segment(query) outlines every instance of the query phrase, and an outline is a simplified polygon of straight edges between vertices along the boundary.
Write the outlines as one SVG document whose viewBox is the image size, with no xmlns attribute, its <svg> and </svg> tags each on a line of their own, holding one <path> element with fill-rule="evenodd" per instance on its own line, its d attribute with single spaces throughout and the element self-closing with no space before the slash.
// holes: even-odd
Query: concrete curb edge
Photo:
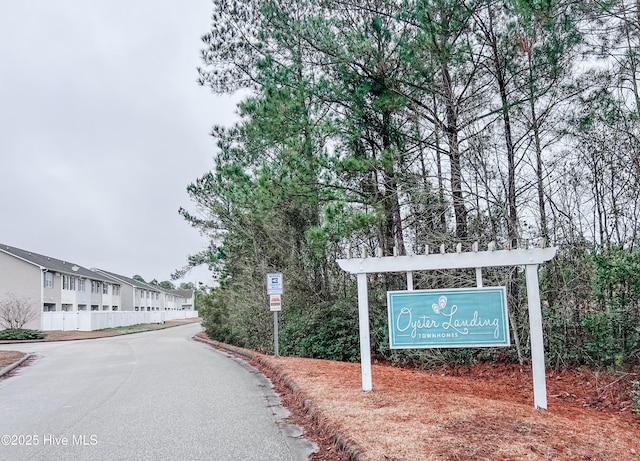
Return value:
<svg viewBox="0 0 640 461">
<path fill-rule="evenodd" d="M 20 366 L 25 362 L 31 358 L 34 357 L 34 354 L 28 353 L 27 354 L 17 361 L 10 365 L 0 370 L 0 378 L 4 376 L 6 374 L 12 371 L 16 368 Z"/>
</svg>

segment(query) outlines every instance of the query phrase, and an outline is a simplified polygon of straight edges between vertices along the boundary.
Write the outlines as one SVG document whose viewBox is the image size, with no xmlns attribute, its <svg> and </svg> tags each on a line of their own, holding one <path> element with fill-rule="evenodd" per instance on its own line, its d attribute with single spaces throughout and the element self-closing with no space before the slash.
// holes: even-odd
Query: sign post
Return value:
<svg viewBox="0 0 640 461">
<path fill-rule="evenodd" d="M 282 273 L 269 273 L 266 278 L 267 293 L 270 298 L 270 309 L 273 313 L 274 317 L 274 356 L 279 356 L 278 320 L 278 312 L 281 311 L 282 305 L 282 300 L 281 296 L 284 292 L 283 283 L 283 277 Z"/>
<path fill-rule="evenodd" d="M 439 254 L 430 254 L 428 246 L 424 255 L 368 257 L 366 250 L 361 258 L 352 258 L 350 254 L 346 259 L 338 259 L 337 263 L 344 271 L 357 275 L 362 384 L 363 391 L 372 391 L 367 275 L 378 273 L 406 273 L 408 291 L 396 295 L 401 302 L 395 307 L 394 292 L 389 292 L 390 336 L 391 347 L 469 347 L 468 344 L 487 341 L 496 346 L 507 346 L 509 342 L 506 303 L 502 287 L 493 287 L 500 292 L 479 294 L 482 289 L 482 269 L 489 267 L 514 266 L 525 266 L 528 304 L 530 322 L 534 395 L 534 408 L 547 409 L 547 402 L 542 323 L 538 275 L 538 267 L 555 256 L 557 248 L 546 247 L 496 250 L 493 241 L 486 251 L 479 251 L 476 243 L 471 252 L 461 252 L 459 243 L 456 253 L 446 253 L 443 245 Z M 452 290 L 438 295 L 436 301 L 413 288 L 413 271 L 443 270 L 444 269 L 475 269 L 477 286 L 473 299 Z M 423 340 L 431 340 L 431 343 L 419 343 Z M 417 292 L 416 298 L 410 297 Z"/>
</svg>

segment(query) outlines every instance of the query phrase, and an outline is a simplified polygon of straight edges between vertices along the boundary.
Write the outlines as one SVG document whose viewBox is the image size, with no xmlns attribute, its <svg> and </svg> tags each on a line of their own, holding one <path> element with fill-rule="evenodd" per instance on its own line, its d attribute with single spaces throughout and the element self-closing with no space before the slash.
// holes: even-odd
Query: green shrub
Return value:
<svg viewBox="0 0 640 461">
<path fill-rule="evenodd" d="M 281 346 L 284 354 L 306 357 L 355 362 L 360 359 L 359 349 L 358 318 L 357 312 L 351 304 L 345 301 L 334 303 L 325 303 L 316 305 L 311 310 L 304 313 L 296 311 L 295 307 L 289 315 L 289 319 L 282 330 Z"/>
<path fill-rule="evenodd" d="M 590 337 L 585 344 L 591 356 L 607 365 L 620 366 L 636 362 L 640 353 L 640 332 L 637 326 L 640 320 L 640 252 L 636 249 L 629 250 L 615 247 L 599 249 L 593 252 L 593 257 L 595 269 L 594 288 L 595 299 L 599 304 L 598 308 L 601 312 L 583 317 L 582 325 Z"/>
<path fill-rule="evenodd" d="M 611 318 L 609 314 L 604 312 L 600 312 L 593 315 L 585 315 L 582 320 L 582 325 L 587 335 L 586 336 L 584 345 L 586 351 L 592 359 L 605 365 L 618 365 L 624 355 L 619 344 Z"/>
<path fill-rule="evenodd" d="M 0 330 L 0 340 L 32 340 L 43 339 L 46 335 L 42 331 L 27 329 L 8 329 L 4 330 Z"/>
<path fill-rule="evenodd" d="M 221 297 L 219 293 L 212 293 L 201 297 L 199 301 L 199 310 L 200 314 L 203 319 L 202 324 L 208 337 L 214 340 L 227 343 L 233 343 L 233 334 L 232 327 L 229 320 L 229 310 L 225 301 Z"/>
</svg>

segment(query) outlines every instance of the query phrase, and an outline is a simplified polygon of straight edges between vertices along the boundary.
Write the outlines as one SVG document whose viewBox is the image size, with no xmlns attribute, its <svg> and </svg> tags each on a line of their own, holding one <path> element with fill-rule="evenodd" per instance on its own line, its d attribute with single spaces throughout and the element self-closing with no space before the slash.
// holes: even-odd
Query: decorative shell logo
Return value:
<svg viewBox="0 0 640 461">
<path fill-rule="evenodd" d="M 447 303 L 447 299 L 444 295 L 439 298 L 438 304 L 433 303 L 432 308 L 435 314 L 438 314 L 446 308 Z"/>
</svg>

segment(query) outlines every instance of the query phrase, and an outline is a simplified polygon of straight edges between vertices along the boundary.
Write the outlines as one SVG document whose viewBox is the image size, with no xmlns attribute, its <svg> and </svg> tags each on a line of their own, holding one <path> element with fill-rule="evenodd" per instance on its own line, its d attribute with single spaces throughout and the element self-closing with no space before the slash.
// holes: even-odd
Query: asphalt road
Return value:
<svg viewBox="0 0 640 461">
<path fill-rule="evenodd" d="M 240 461 L 249 460 L 297 461 L 307 459 L 313 448 L 312 444 L 299 437 L 300 430 L 282 421 L 288 414 L 266 378 L 242 362 L 190 338 L 202 329 L 198 323 L 162 330 L 108 338 L 62 342 L 0 345 L 0 349 L 33 352 L 37 357 L 30 365 L 22 367 L 13 376 L 0 380 L 0 460 L 14 461 L 61 460 L 79 461 L 120 460 Z"/>
</svg>

